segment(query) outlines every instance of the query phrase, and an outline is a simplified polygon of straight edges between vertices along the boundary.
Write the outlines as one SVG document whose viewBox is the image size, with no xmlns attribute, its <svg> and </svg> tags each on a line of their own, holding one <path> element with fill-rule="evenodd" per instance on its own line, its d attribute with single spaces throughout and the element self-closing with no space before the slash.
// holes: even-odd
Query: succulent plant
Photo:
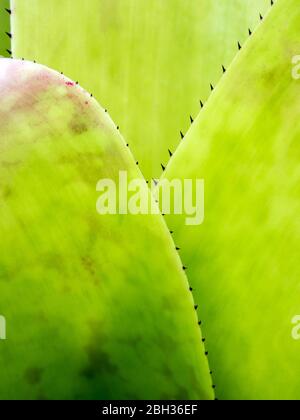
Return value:
<svg viewBox="0 0 300 420">
<path fill-rule="evenodd" d="M 299 347 L 292 337 L 292 319 L 299 311 L 299 247 L 300 229 L 299 144 L 300 130 L 299 107 L 300 83 L 292 78 L 292 57 L 299 54 L 300 9 L 297 0 L 278 0 L 263 24 L 244 47 L 191 128 L 186 138 L 173 157 L 164 176 L 169 179 L 180 178 L 205 179 L 205 223 L 197 228 L 185 226 L 182 216 L 170 216 L 167 220 L 181 249 L 181 256 L 188 269 L 188 275 L 197 301 L 202 302 L 200 317 L 203 322 L 203 329 L 218 399 L 298 399 L 300 391 L 299 366 Z"/>
<path fill-rule="evenodd" d="M 0 3 L 0 55 L 13 55 L 15 60 L 0 58 L 0 317 L 7 325 L 8 342 L 0 346 L 0 399 L 214 399 L 297 399 L 300 391 L 297 344 L 291 337 L 293 317 L 298 313 L 299 243 L 299 167 L 298 77 L 294 78 L 300 19 L 298 0 L 263 0 L 78 0 L 5 0 Z M 145 180 L 159 177 L 160 165 L 164 172 L 161 179 L 205 179 L 205 223 L 198 227 L 185 226 L 185 215 L 139 214 L 99 215 L 96 210 L 97 195 L 96 186 L 99 179 L 117 180 L 121 171 L 143 184 L 142 197 L 154 201 Z M 263 22 L 252 36 L 259 21 Z"/>
<path fill-rule="evenodd" d="M 124 141 L 108 115 L 87 92 L 65 77 L 42 66 L 17 60 L 1 59 L 0 96 L 0 148 L 1 154 L 0 177 L 0 285 L 1 307 L 9 325 L 9 343 L 0 351 L 0 367 L 1 373 L 0 398 L 101 398 L 105 399 L 176 398 L 213 399 L 209 369 L 191 293 L 173 242 L 161 215 L 114 215 L 100 216 L 95 209 L 97 179 L 105 178 L 115 179 L 121 169 L 134 179 L 142 177 Z"/>
<path fill-rule="evenodd" d="M 12 29 L 14 35 L 13 50 L 15 57 L 33 60 L 63 72 L 73 79 L 77 80 L 99 100 L 109 111 L 114 121 L 119 125 L 133 152 L 146 179 L 159 178 L 161 170 L 170 155 L 176 148 L 181 138 L 180 130 L 184 134 L 190 125 L 190 119 L 199 114 L 200 100 L 204 103 L 223 72 L 222 66 L 227 67 L 238 50 L 238 41 L 243 42 L 248 35 L 248 28 L 254 29 L 259 21 L 259 12 L 264 14 L 270 5 L 269 0 L 91 0 L 13 0 Z"/>
</svg>

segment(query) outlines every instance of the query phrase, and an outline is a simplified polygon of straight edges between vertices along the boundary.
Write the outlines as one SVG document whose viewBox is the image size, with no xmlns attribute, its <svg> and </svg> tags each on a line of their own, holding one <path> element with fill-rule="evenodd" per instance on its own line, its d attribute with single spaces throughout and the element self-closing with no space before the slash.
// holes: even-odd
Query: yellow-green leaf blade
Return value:
<svg viewBox="0 0 300 420">
<path fill-rule="evenodd" d="M 172 159 L 166 173 L 167 178 L 199 178 L 205 180 L 205 222 L 197 228 L 184 225 L 184 217 L 169 217 L 168 222 L 182 250 L 182 257 L 189 270 L 189 279 L 194 289 L 196 298 L 202 305 L 200 312 L 212 369 L 214 373 L 213 379 L 217 386 L 216 396 L 222 399 L 298 399 L 300 390 L 299 361 L 300 344 L 292 333 L 295 326 L 292 322 L 300 307 L 299 286 L 300 192 L 299 188 L 300 130 L 299 108 L 300 84 L 293 74 L 297 73 L 293 57 L 299 55 L 300 12 L 297 0 L 278 0 L 266 20 L 242 51 L 187 135 L 186 139 Z"/>
<path fill-rule="evenodd" d="M 7 341 L 0 341 L 0 399 L 179 399 L 212 399 L 213 395 L 207 362 L 191 294 L 172 240 L 161 215 L 146 216 L 138 215 L 99 215 L 96 210 L 98 195 L 96 188 L 99 179 L 109 179 L 117 183 L 120 171 L 126 171 L 129 179 L 143 179 L 116 127 L 101 107 L 79 86 L 57 73 L 44 67 L 23 61 L 0 59 L 0 312 L 7 320 Z M 148 195 L 146 184 L 142 194 Z"/>
</svg>

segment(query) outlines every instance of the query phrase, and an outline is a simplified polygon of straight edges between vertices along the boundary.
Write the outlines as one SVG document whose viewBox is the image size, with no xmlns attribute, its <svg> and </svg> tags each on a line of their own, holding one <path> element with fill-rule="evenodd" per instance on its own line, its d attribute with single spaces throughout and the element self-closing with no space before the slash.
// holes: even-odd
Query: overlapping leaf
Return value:
<svg viewBox="0 0 300 420">
<path fill-rule="evenodd" d="M 125 143 L 109 117 L 85 91 L 65 77 L 44 67 L 22 61 L 0 59 L 0 308 L 7 321 L 7 340 L 0 345 L 0 399 L 146 399 L 213 398 L 211 379 L 191 294 L 179 259 L 168 231 L 161 215 L 114 215 L 100 216 L 96 211 L 96 186 L 99 179 L 108 178 L 117 182 L 120 171 L 126 171 L 129 179 L 143 179 Z M 148 194 L 146 184 L 144 194 Z"/>
<path fill-rule="evenodd" d="M 300 196 L 299 177 L 300 139 L 300 85 L 292 65 L 293 57 L 299 55 L 300 8 L 297 0 L 278 0 L 270 14 L 254 36 L 247 44 L 192 127 L 183 143 L 171 161 L 165 175 L 167 179 L 180 178 L 205 179 L 205 223 L 198 228 L 184 226 L 184 218 L 176 215 L 167 220 L 182 251 L 183 262 L 188 266 L 188 274 L 198 303 L 211 364 L 219 398 L 236 399 L 298 399 L 300 390 L 299 343 L 292 338 L 293 320 L 300 310 L 299 284 Z"/>
</svg>

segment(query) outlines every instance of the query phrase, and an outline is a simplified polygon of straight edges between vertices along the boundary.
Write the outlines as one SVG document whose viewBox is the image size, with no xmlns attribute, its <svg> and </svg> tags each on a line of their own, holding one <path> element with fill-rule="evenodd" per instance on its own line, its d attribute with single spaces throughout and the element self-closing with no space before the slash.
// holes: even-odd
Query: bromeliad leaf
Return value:
<svg viewBox="0 0 300 420">
<path fill-rule="evenodd" d="M 300 135 L 299 101 L 300 95 L 299 71 L 294 56 L 299 56 L 300 10 L 298 0 L 278 0 L 270 14 L 252 39 L 247 43 L 194 124 L 167 168 L 165 177 L 170 180 L 174 178 L 205 179 L 205 223 L 197 228 L 184 226 L 184 218 L 179 216 L 169 217 L 168 222 L 181 249 L 181 255 L 188 268 L 189 278 L 198 302 L 202 303 L 201 315 L 218 399 L 298 399 L 300 390 L 299 362 L 299 344 L 292 339 L 293 320 L 299 313 L 300 301 L 299 297 L 300 259 L 299 245 L 300 235 L 299 215 L 300 211 L 299 161 L 300 157 L 299 139 Z"/>
<path fill-rule="evenodd" d="M 0 399 L 179 399 L 212 399 L 213 395 L 207 362 L 191 294 L 172 240 L 161 215 L 112 215 L 100 216 L 96 211 L 96 186 L 99 179 L 106 178 L 116 180 L 121 170 L 127 172 L 129 179 L 143 179 L 124 141 L 112 121 L 94 99 L 77 85 L 60 74 L 36 64 L 6 59 L 0 59 L 0 281 L 1 313 L 7 321 L 7 341 L 0 345 Z"/>
</svg>

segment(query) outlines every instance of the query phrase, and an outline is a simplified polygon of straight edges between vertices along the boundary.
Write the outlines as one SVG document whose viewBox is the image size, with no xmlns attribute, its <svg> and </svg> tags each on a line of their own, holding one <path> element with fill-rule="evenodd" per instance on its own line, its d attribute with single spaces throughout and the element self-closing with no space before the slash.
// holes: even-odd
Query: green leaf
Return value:
<svg viewBox="0 0 300 420">
<path fill-rule="evenodd" d="M 175 150 L 180 140 L 180 132 L 185 133 L 190 126 L 190 116 L 196 117 L 200 108 L 200 100 L 204 103 L 211 91 L 210 84 L 215 86 L 223 73 L 222 66 L 227 67 L 238 51 L 238 40 L 242 45 L 248 36 L 248 28 L 254 29 L 259 21 L 259 11 L 264 15 L 270 4 L 268 0 L 77 0 L 13 0 L 13 52 L 15 57 L 35 60 L 65 73 L 95 95 L 108 110 L 126 138 L 146 178 L 158 178 L 161 173 L 161 164 L 165 165 L 169 157 L 168 149 Z"/>
<path fill-rule="evenodd" d="M 0 57 L 6 57 L 10 56 L 11 46 L 11 42 L 10 19 L 10 0 L 0 0 Z"/>
<path fill-rule="evenodd" d="M 105 112 L 89 94 L 65 77 L 42 66 L 22 61 L 0 59 L 0 313 L 7 321 L 7 341 L 0 341 L 0 399 L 213 399 L 209 369 L 191 293 L 173 242 L 161 215 L 99 215 L 96 210 L 98 180 L 106 178 L 117 181 L 120 171 L 127 171 L 129 180 L 140 179 L 145 185 L 141 196 L 149 196 L 146 184 L 118 130 Z"/>
<path fill-rule="evenodd" d="M 299 104 L 300 92 L 299 67 L 292 63 L 300 53 L 300 9 L 298 0 L 277 0 L 266 20 L 245 46 L 188 133 L 185 140 L 172 159 L 164 176 L 168 179 L 178 178 L 205 179 L 205 222 L 199 227 L 185 226 L 185 218 L 176 215 L 167 219 L 181 250 L 181 256 L 188 269 L 189 278 L 201 310 L 201 317 L 217 395 L 221 399 L 298 399 L 300 394 L 299 358 L 300 342 L 292 338 L 292 330 L 298 326 L 291 321 L 300 311 L 299 285 L 300 273 L 300 254 L 299 250 L 300 230 L 299 218 L 300 210 L 300 149 L 299 145 L 300 131 Z"/>
</svg>

